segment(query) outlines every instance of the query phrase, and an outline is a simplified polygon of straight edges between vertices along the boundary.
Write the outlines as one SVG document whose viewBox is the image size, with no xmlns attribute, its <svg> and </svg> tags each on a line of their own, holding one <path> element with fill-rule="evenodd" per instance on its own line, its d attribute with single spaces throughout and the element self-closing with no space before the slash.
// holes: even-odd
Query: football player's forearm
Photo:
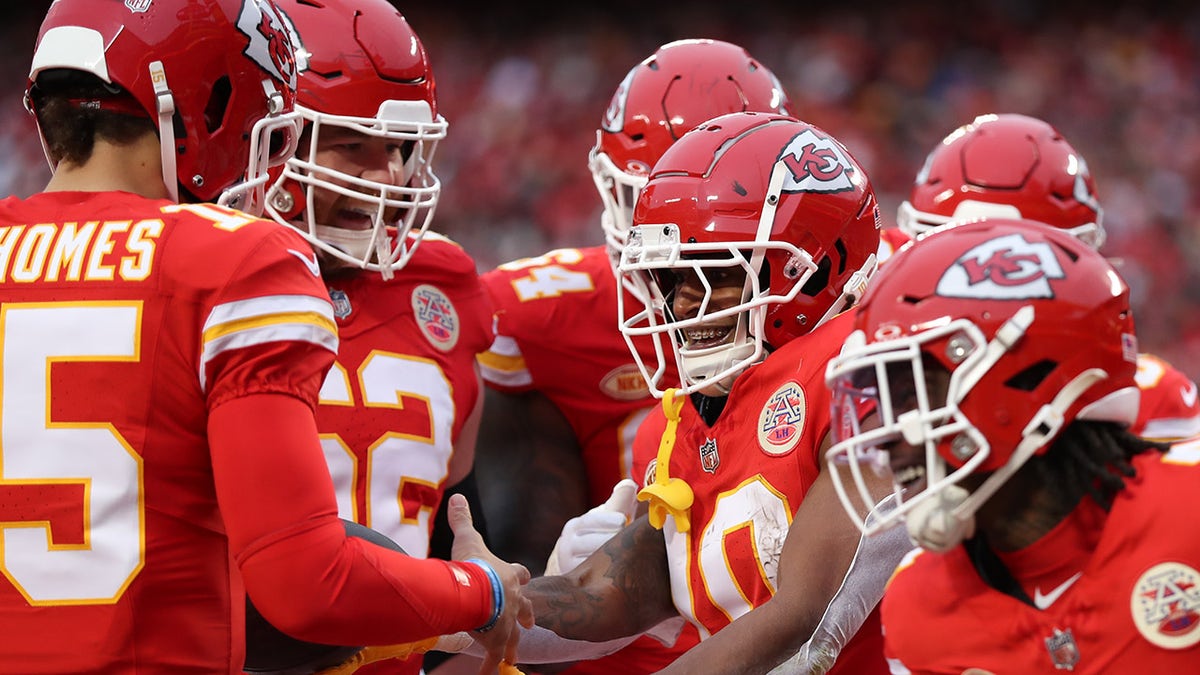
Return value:
<svg viewBox="0 0 1200 675">
<path fill-rule="evenodd" d="M 396 644 L 475 628 L 487 622 L 493 610 L 491 588 L 488 578 L 473 564 L 412 558 L 344 535 L 340 521 L 334 520 L 335 527 L 321 526 L 242 552 L 237 560 L 249 593 L 264 617 L 281 630 L 299 639 L 330 644 Z"/>
<path fill-rule="evenodd" d="M 617 534 L 568 575 L 535 578 L 526 589 L 526 596 L 532 600 L 537 624 L 568 638 L 586 640 L 608 640 L 641 633 L 677 614 L 671 599 L 669 574 L 662 534 L 650 526 L 643 516 Z"/>
<path fill-rule="evenodd" d="M 794 626 L 796 617 L 780 604 L 768 601 L 730 624 L 685 653 L 664 670 L 659 671 L 660 675 L 696 675 L 701 674 L 724 675 L 730 673 L 745 675 L 765 673 L 796 651 L 805 638 Z"/>
</svg>

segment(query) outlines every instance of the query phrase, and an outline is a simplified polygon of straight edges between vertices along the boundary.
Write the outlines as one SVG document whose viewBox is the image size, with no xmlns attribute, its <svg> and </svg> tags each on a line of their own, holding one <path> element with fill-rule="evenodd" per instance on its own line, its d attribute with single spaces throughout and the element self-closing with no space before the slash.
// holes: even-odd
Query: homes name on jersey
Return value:
<svg viewBox="0 0 1200 675">
<path fill-rule="evenodd" d="M 161 219 L 134 220 L 20 224 L 0 227 L 0 283 L 96 281 L 143 281 L 151 275 L 158 240 L 163 234 L 164 224 Z"/>
</svg>

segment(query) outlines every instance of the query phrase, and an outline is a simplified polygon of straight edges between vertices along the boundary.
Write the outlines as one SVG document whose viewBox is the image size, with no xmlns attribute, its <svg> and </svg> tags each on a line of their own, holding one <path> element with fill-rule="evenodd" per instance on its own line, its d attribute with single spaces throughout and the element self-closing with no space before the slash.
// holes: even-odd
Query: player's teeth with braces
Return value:
<svg viewBox="0 0 1200 675">
<path fill-rule="evenodd" d="M 687 337 L 689 341 L 703 341 L 725 336 L 729 333 L 729 328 L 722 328 L 718 329 L 702 329 L 690 330 L 686 332 Z"/>
<path fill-rule="evenodd" d="M 895 474 L 895 481 L 901 485 L 909 485 L 925 476 L 925 468 L 919 464 L 914 466 L 906 467 Z"/>
</svg>

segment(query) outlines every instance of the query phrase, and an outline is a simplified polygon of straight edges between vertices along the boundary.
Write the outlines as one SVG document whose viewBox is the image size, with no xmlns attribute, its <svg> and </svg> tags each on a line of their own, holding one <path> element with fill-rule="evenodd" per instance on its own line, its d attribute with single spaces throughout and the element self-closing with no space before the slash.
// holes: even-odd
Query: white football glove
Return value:
<svg viewBox="0 0 1200 675">
<path fill-rule="evenodd" d="M 637 484 L 632 479 L 624 479 L 616 484 L 611 495 L 607 501 L 583 514 L 569 520 L 565 525 L 548 559 L 545 574 L 550 575 L 564 574 L 571 571 L 630 522 L 636 509 Z"/>
</svg>

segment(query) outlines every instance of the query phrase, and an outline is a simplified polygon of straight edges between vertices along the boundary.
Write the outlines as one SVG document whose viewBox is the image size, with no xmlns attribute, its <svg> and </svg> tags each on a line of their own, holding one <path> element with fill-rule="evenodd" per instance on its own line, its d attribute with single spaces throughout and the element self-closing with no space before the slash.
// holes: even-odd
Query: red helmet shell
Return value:
<svg viewBox="0 0 1200 675">
<path fill-rule="evenodd" d="M 1053 126 L 1036 118 L 1015 114 L 982 115 L 947 136 L 928 156 L 911 189 L 908 202 L 901 208 L 900 225 L 912 236 L 948 220 L 998 216 L 1035 220 L 1055 227 L 1069 230 L 1086 226 L 1101 227 L 1101 213 L 1094 181 L 1082 157 Z M 1097 247 L 1104 242 L 1101 229 L 1091 241 Z"/>
<path fill-rule="evenodd" d="M 365 117 L 375 116 L 382 102 L 390 100 L 426 101 L 437 118 L 435 83 L 429 60 L 422 42 L 401 13 L 386 0 L 275 0 L 294 25 L 298 36 L 297 52 L 300 79 L 298 104 L 326 114 Z"/>
<path fill-rule="evenodd" d="M 1137 347 L 1127 285 L 1100 254 L 1070 234 L 1034 221 L 993 218 L 937 229 L 896 254 L 872 281 L 857 311 L 855 324 L 870 343 L 912 336 L 961 318 L 971 321 L 989 342 L 1022 307 L 1033 307 L 1033 321 L 1014 345 L 967 391 L 957 406 L 992 445 L 992 452 L 978 471 L 991 471 L 1005 464 L 1022 438 L 1024 429 L 1036 412 L 1058 395 L 1065 385 L 1089 368 L 1102 368 L 1109 376 L 1090 387 L 1067 411 L 1068 422 L 1084 407 L 1118 390 L 1135 387 Z M 956 367 L 949 335 L 922 345 L 922 352 L 953 372 Z M 952 467 L 963 465 L 944 441 L 938 451 Z M 1127 422 L 1133 419 L 1129 410 L 1110 419 Z"/>
<path fill-rule="evenodd" d="M 676 41 L 662 46 L 651 56 L 633 68 L 615 92 L 600 126 L 599 150 L 607 154 L 618 169 L 633 174 L 646 175 L 666 150 L 687 131 L 712 118 L 727 113 L 749 111 L 788 114 L 788 99 L 775 75 L 739 46 L 718 40 L 690 39 Z"/>
<path fill-rule="evenodd" d="M 787 116 L 755 113 L 735 113 L 712 119 L 685 136 L 661 157 L 638 201 L 634 217 L 636 223 L 673 223 L 679 226 L 681 243 L 739 243 L 739 250 L 754 250 L 772 176 L 778 165 L 788 170 L 770 228 L 769 240 L 787 242 L 807 252 L 820 267 L 791 302 L 773 304 L 766 313 L 763 341 L 776 348 L 812 330 L 841 297 L 851 276 L 865 266 L 878 249 L 880 220 L 875 195 L 866 174 L 840 142 L 818 128 Z M 766 249 L 767 284 L 773 293 L 784 294 L 795 282 L 792 266 L 781 249 Z"/>
<path fill-rule="evenodd" d="M 127 90 L 155 121 L 159 116 L 151 63 L 159 62 L 174 104 L 177 178 L 190 194 L 202 201 L 215 201 L 223 189 L 238 181 L 246 173 L 249 157 L 249 138 L 256 122 L 272 113 L 290 111 L 295 98 L 296 70 L 291 31 L 277 9 L 267 0 L 161 0 L 122 3 L 87 0 L 58 0 L 51 5 L 41 25 L 28 83 L 31 88 L 44 70 L 58 68 L 82 70 Z M 263 82 L 267 81 L 282 97 L 282 109 L 273 110 Z"/>
</svg>

